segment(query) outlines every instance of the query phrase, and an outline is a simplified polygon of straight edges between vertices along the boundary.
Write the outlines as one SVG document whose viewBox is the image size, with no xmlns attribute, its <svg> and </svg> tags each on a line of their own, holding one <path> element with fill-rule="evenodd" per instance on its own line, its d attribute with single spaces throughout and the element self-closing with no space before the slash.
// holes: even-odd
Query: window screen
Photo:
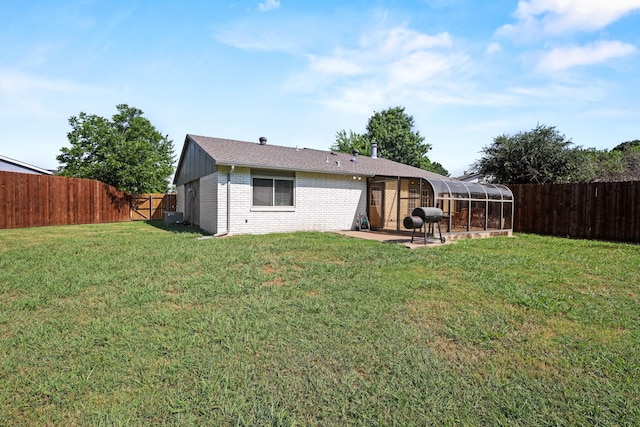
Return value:
<svg viewBox="0 0 640 427">
<path fill-rule="evenodd" d="M 274 182 L 274 206 L 293 206 L 293 181 L 289 180 L 279 180 L 275 179 Z"/>
<path fill-rule="evenodd" d="M 253 206 L 273 206 L 273 179 L 253 178 Z"/>
<path fill-rule="evenodd" d="M 294 206 L 294 181 L 290 179 L 262 178 L 253 177 L 253 206 Z"/>
</svg>

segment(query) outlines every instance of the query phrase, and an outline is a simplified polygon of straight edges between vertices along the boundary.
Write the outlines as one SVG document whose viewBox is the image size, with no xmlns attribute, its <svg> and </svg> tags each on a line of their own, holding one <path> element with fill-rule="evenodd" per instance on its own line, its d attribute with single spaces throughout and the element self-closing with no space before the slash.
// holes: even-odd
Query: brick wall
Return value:
<svg viewBox="0 0 640 427">
<path fill-rule="evenodd" d="M 251 171 L 247 168 L 236 168 L 231 175 L 231 234 L 258 234 L 274 232 L 343 230 L 354 228 L 358 215 L 366 212 L 366 179 L 354 180 L 352 176 L 341 176 L 300 172 L 296 173 L 295 182 L 295 207 L 279 209 L 252 209 Z"/>
<path fill-rule="evenodd" d="M 217 215 L 218 211 L 218 173 L 214 173 L 200 178 L 199 195 L 199 213 L 200 211 L 199 227 L 204 230 L 212 234 L 218 233 Z"/>
<path fill-rule="evenodd" d="M 229 167 L 220 167 L 219 170 L 218 187 L 217 185 L 218 193 L 218 203 L 217 216 L 218 232 L 228 232 L 227 215 L 227 203 L 228 191 Z"/>
<path fill-rule="evenodd" d="M 185 189 L 184 185 L 181 185 L 176 187 L 176 211 L 179 212 L 185 212 Z"/>
</svg>

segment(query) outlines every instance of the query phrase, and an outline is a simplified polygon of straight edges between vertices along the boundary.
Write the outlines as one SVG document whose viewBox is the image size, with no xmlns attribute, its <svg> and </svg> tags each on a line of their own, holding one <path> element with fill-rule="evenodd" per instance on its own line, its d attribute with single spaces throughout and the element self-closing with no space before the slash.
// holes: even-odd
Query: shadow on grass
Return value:
<svg viewBox="0 0 640 427">
<path fill-rule="evenodd" d="M 182 233 L 197 234 L 208 235 L 210 234 L 196 226 L 184 224 L 177 224 L 165 225 L 162 220 L 146 220 L 145 223 L 146 224 L 165 231 L 175 233 Z"/>
</svg>

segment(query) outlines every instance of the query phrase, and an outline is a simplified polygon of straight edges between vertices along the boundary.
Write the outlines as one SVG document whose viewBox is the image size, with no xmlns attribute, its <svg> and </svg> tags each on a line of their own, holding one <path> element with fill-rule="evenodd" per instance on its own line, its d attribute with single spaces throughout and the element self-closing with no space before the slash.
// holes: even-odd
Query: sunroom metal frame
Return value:
<svg viewBox="0 0 640 427">
<path fill-rule="evenodd" d="M 406 231 L 402 224 L 404 217 L 409 215 L 414 208 L 419 206 L 430 207 L 437 207 L 443 210 L 445 216 L 441 224 L 448 234 L 499 231 L 512 231 L 514 213 L 513 194 L 509 188 L 503 185 L 482 183 L 473 183 L 443 178 L 423 178 L 376 176 L 368 179 L 368 214 L 372 218 L 372 188 L 378 189 L 382 185 L 381 199 L 375 203 L 382 204 L 382 222 L 377 226 L 372 222 L 372 228 L 390 231 Z"/>
</svg>

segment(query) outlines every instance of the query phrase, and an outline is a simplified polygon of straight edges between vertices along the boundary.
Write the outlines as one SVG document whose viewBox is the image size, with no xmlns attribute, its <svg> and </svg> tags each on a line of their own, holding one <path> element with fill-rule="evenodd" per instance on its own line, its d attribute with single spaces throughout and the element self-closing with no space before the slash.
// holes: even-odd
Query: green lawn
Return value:
<svg viewBox="0 0 640 427">
<path fill-rule="evenodd" d="M 640 425 L 640 246 L 520 235 L 514 238 L 485 239 L 411 251 L 399 245 L 359 240 L 327 233 L 299 233 L 197 240 L 198 234 L 185 227 L 164 229 L 157 223 L 137 223 L 0 230 L 0 425 L 511 425 Z"/>
</svg>

